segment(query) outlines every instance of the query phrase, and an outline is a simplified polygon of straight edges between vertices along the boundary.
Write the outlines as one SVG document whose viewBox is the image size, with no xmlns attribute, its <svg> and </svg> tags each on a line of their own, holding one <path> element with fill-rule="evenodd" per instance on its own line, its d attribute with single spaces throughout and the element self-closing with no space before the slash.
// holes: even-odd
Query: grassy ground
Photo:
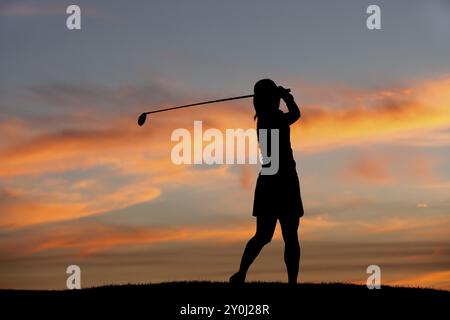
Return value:
<svg viewBox="0 0 450 320">
<path fill-rule="evenodd" d="M 315 318 L 343 316 L 361 319 L 370 316 L 391 315 L 397 315 L 401 318 L 423 314 L 429 319 L 433 319 L 432 314 L 439 314 L 439 318 L 448 318 L 450 303 L 450 292 L 428 289 L 393 287 L 384 286 L 379 290 L 370 290 L 365 286 L 338 283 L 322 284 L 301 284 L 296 287 L 291 287 L 281 283 L 249 283 L 239 287 L 231 287 L 228 283 L 210 282 L 172 282 L 155 284 L 108 286 L 69 291 L 40 291 L 0 290 L 0 301 L 4 312 L 8 309 L 16 313 L 32 311 L 34 315 L 43 314 L 48 315 L 53 314 L 63 319 L 67 315 L 125 315 L 129 318 L 133 318 L 158 319 L 286 319 Z M 238 306 L 235 310 L 231 305 Z"/>
</svg>

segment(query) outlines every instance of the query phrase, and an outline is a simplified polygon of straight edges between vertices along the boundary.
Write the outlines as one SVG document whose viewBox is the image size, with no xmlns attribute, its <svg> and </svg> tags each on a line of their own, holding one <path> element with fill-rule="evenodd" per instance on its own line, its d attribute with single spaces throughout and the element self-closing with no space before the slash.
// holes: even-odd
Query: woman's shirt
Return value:
<svg viewBox="0 0 450 320">
<path fill-rule="evenodd" d="M 294 169 L 296 164 L 293 155 L 290 139 L 290 127 L 288 122 L 286 118 L 286 114 L 280 110 L 276 110 L 278 111 L 270 115 L 262 116 L 258 117 L 257 126 L 257 130 L 258 140 L 260 144 L 260 148 L 262 149 L 260 138 L 260 129 L 267 129 L 267 152 L 268 156 L 273 158 L 272 152 L 271 141 L 271 129 L 279 129 L 279 168 L 278 173 L 283 172 L 287 170 Z M 261 165 L 264 167 L 270 167 L 270 163 Z"/>
</svg>

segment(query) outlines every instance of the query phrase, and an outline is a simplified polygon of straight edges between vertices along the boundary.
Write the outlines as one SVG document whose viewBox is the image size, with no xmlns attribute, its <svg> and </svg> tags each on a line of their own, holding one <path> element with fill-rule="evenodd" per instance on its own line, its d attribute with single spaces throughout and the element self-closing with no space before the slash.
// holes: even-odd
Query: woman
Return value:
<svg viewBox="0 0 450 320">
<path fill-rule="evenodd" d="M 288 90 L 277 86 L 271 79 L 264 79 L 257 82 L 254 87 L 254 98 L 253 102 L 256 113 L 258 138 L 260 128 L 268 131 L 267 138 L 270 142 L 270 129 L 279 129 L 279 168 L 277 173 L 272 175 L 265 175 L 259 174 L 256 185 L 252 216 L 256 216 L 256 234 L 247 242 L 241 261 L 239 271 L 229 278 L 231 283 L 244 283 L 248 269 L 260 252 L 263 247 L 271 241 L 278 220 L 280 221 L 285 247 L 284 258 L 287 269 L 289 284 L 296 284 L 299 269 L 300 255 L 300 248 L 297 231 L 299 224 L 299 220 L 303 215 L 303 207 L 300 192 L 300 187 L 290 141 L 290 126 L 300 118 L 300 110 Z M 288 109 L 287 113 L 282 112 L 279 108 L 282 98 Z M 263 166 L 270 166 L 270 164 L 263 164 Z M 268 151 L 270 155 L 270 146 Z"/>
</svg>

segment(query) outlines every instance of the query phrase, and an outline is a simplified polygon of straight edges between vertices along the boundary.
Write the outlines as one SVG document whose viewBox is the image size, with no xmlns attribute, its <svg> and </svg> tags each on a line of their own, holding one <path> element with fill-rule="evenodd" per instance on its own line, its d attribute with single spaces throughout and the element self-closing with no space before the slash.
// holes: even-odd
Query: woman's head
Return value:
<svg viewBox="0 0 450 320">
<path fill-rule="evenodd" d="M 270 114 L 278 110 L 280 105 L 280 98 L 279 89 L 275 82 L 270 79 L 262 79 L 257 82 L 254 87 L 254 93 L 253 102 L 256 113 L 256 118 L 264 115 Z"/>
</svg>

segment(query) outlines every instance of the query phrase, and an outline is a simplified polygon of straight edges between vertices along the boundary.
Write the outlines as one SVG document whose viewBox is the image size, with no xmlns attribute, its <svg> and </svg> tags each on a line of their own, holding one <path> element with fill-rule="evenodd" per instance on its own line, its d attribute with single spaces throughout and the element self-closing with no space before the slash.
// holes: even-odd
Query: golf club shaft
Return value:
<svg viewBox="0 0 450 320">
<path fill-rule="evenodd" d="M 139 116 L 138 121 L 138 125 L 141 126 L 146 122 L 146 119 L 147 115 L 155 113 L 168 111 L 178 109 L 196 106 L 214 103 L 227 101 L 240 99 L 249 98 L 253 97 L 254 95 L 252 93 L 251 95 L 247 95 L 234 97 L 215 100 L 190 104 L 162 109 L 146 112 L 143 113 Z M 288 92 L 292 91 L 291 90 L 282 88 L 282 89 L 287 91 Z"/>
<path fill-rule="evenodd" d="M 247 95 L 234 97 L 221 99 L 208 101 L 185 105 L 156 110 L 155 111 L 145 112 L 145 114 L 150 114 L 172 110 L 184 108 L 201 105 L 214 103 L 227 101 L 240 99 L 249 98 L 253 97 L 253 93 L 252 95 Z"/>
</svg>

